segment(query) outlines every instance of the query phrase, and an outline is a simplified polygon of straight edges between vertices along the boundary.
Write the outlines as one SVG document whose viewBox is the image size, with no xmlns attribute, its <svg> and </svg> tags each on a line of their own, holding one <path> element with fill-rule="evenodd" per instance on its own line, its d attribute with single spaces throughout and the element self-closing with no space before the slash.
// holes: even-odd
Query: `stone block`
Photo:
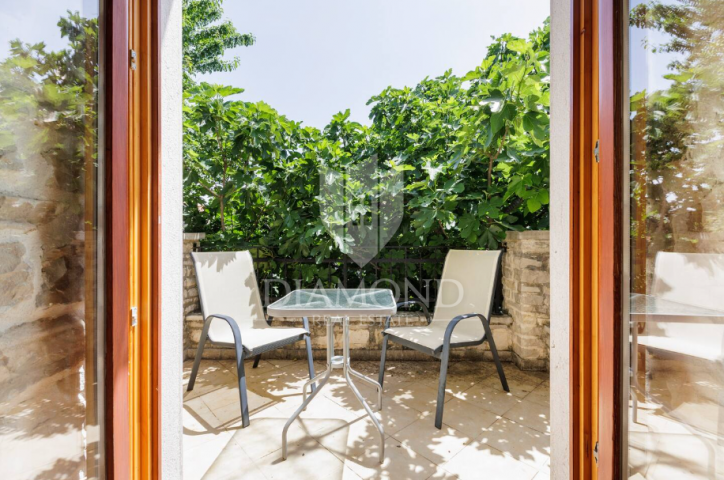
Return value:
<svg viewBox="0 0 724 480">
<path fill-rule="evenodd" d="M 517 301 L 522 305 L 532 305 L 539 306 L 545 304 L 545 296 L 538 294 L 526 293 L 522 293 L 518 296 Z"/>
<path fill-rule="evenodd" d="M 58 202 L 46 201 L 24 198 L 5 196 L 0 196 L 0 220 L 5 221 L 19 223 L 29 223 L 35 225 L 45 225 L 51 222 L 65 210 L 68 206 Z"/>
<path fill-rule="evenodd" d="M 23 269 L 0 275 L 0 305 L 4 308 L 8 308 L 31 298 L 33 294 L 33 285 L 31 281 L 29 268 L 26 265 Z"/>
<path fill-rule="evenodd" d="M 25 246 L 20 242 L 12 242 L 8 243 L 0 244 L 0 275 L 16 271 L 22 262 L 22 258 L 26 251 Z"/>
<path fill-rule="evenodd" d="M 536 358 L 525 358 L 521 356 L 514 352 L 514 355 L 512 361 L 518 368 L 522 370 L 535 371 L 548 371 L 549 369 L 548 359 Z"/>
</svg>

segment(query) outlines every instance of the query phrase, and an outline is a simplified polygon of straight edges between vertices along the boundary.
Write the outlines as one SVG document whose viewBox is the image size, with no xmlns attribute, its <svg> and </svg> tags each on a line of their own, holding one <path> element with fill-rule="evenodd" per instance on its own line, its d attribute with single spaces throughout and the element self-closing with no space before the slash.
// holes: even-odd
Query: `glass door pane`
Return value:
<svg viewBox="0 0 724 480">
<path fill-rule="evenodd" d="M 103 478 L 103 392 L 102 219 L 102 163 L 99 122 L 102 99 L 99 95 L 99 0 L 0 0 L 0 201 L 0 479 L 63 478 Z"/>
<path fill-rule="evenodd" d="M 629 56 L 628 60 L 630 115 L 630 222 L 629 269 L 630 301 L 629 330 L 630 364 L 627 435 L 628 479 L 724 479 L 724 196 L 724 2 L 716 0 L 631 0 L 629 6 Z"/>
</svg>

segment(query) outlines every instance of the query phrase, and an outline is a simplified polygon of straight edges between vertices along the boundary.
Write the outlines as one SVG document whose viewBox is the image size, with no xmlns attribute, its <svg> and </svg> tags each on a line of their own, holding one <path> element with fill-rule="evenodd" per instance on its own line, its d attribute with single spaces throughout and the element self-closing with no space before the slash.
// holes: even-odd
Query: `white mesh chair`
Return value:
<svg viewBox="0 0 724 480">
<path fill-rule="evenodd" d="M 690 306 L 716 312 L 724 312 L 724 255 L 713 253 L 696 253 L 658 252 L 655 259 L 653 282 L 650 292 L 652 297 L 684 306 Z M 637 345 L 642 345 L 651 350 L 662 352 L 670 356 L 688 357 L 719 366 L 724 365 L 724 326 L 718 317 L 702 317 L 697 321 L 682 318 L 677 321 L 675 310 L 667 320 L 656 320 L 656 315 L 652 315 L 653 321 L 647 322 L 646 335 L 637 334 L 638 325 L 634 324 L 632 332 L 635 350 Z M 647 390 L 638 384 L 638 361 L 632 361 L 634 387 L 644 393 Z M 638 398 L 636 392 L 632 391 L 634 422 L 637 417 Z M 696 364 L 687 360 L 683 365 L 692 367 Z M 687 317 L 697 316 L 688 313 Z M 714 371 L 721 371 L 720 367 Z"/>
<path fill-rule="evenodd" d="M 397 308 L 412 304 L 419 304 L 428 318 L 428 326 L 412 326 L 390 327 L 390 317 L 387 317 L 383 338 L 379 383 L 383 385 L 387 345 L 389 339 L 402 345 L 441 359 L 441 367 L 436 410 L 435 426 L 440 430 L 442 423 L 446 379 L 449 355 L 451 348 L 479 345 L 487 340 L 493 356 L 504 391 L 509 391 L 507 383 L 490 328 L 489 323 L 500 265 L 501 251 L 474 251 L 450 250 L 446 257 L 436 303 L 434 314 L 431 320 L 424 304 L 417 300 L 399 303 Z"/>
<path fill-rule="evenodd" d="M 308 320 L 304 318 L 304 328 L 282 328 L 272 327 L 265 317 L 259 292 L 251 254 L 247 251 L 238 252 L 214 252 L 192 253 L 202 310 L 205 320 L 187 390 L 193 389 L 204 347 L 207 339 L 214 345 L 235 347 L 242 418 L 242 427 L 249 426 L 249 417 L 244 366 L 244 359 L 255 356 L 253 368 L 257 367 L 261 354 L 274 349 L 303 340 L 306 342 L 310 380 L 314 375 Z"/>
<path fill-rule="evenodd" d="M 653 284 L 651 288 L 652 296 L 681 304 L 694 306 L 724 312 L 724 255 L 720 254 L 665 252 L 658 252 L 655 261 Z M 652 322 L 647 324 L 648 335 L 638 335 L 638 343 L 647 347 L 699 358 L 714 362 L 724 362 L 724 324 L 704 321 L 700 323 Z"/>
</svg>

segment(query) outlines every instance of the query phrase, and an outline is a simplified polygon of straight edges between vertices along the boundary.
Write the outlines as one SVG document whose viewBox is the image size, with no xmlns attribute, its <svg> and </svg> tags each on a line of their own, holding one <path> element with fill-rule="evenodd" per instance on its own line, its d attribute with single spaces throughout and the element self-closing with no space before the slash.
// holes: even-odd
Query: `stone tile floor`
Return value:
<svg viewBox="0 0 724 480">
<path fill-rule="evenodd" d="M 297 422 L 290 427 L 288 461 L 281 461 L 281 433 L 285 422 L 302 401 L 301 386 L 309 378 L 305 361 L 262 360 L 257 369 L 246 366 L 251 418 L 251 425 L 242 430 L 234 361 L 203 361 L 194 391 L 184 393 L 184 476 L 185 480 L 206 479 L 283 480 L 320 479 L 473 479 L 540 480 L 549 479 L 549 384 L 546 373 L 521 371 L 511 364 L 504 365 L 512 393 L 503 392 L 492 362 L 453 362 L 449 370 L 443 429 L 433 427 L 439 362 L 389 362 L 383 397 L 383 410 L 376 413 L 383 424 L 386 437 L 386 453 L 383 465 L 379 464 L 378 435 L 372 423 L 337 371 Z M 377 362 L 352 362 L 353 368 L 376 379 L 378 369 Z M 361 382 L 355 383 L 375 411 L 376 391 Z M 184 363 L 184 386 L 188 383 L 192 362 Z M 319 362 L 315 367 L 320 372 L 325 366 Z"/>
</svg>

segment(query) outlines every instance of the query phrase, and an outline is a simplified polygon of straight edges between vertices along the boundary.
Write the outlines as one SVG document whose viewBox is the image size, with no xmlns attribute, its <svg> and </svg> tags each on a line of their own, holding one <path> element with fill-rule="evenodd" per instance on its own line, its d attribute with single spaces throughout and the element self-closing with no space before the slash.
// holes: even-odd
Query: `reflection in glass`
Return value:
<svg viewBox="0 0 724 480">
<path fill-rule="evenodd" d="M 98 5 L 89 0 L 25 1 L 19 2 L 0 0 L 4 28 L 0 32 L 0 479 L 24 479 L 97 478 L 103 476 L 102 410 L 102 328 L 99 236 L 101 231 L 99 132 L 99 68 Z"/>
<path fill-rule="evenodd" d="M 631 222 L 630 227 L 630 313 L 631 367 L 628 430 L 628 479 L 724 479 L 724 34 L 724 2 L 717 0 L 676 0 L 645 2 L 631 0 L 629 33 Z"/>
</svg>

